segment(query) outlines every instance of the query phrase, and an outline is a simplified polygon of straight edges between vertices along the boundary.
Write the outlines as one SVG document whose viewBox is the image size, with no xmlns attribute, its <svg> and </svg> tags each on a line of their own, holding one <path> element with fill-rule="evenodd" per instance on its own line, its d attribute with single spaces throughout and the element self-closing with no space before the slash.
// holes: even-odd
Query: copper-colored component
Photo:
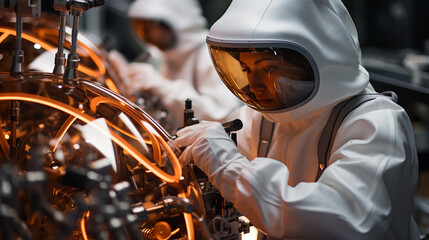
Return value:
<svg viewBox="0 0 429 240">
<path fill-rule="evenodd" d="M 6 140 L 5 135 L 13 135 L 17 142 L 17 155 L 12 161 L 16 163 L 23 174 L 32 171 L 36 155 L 41 157 L 43 168 L 48 176 L 45 193 L 47 200 L 54 199 L 52 205 L 66 215 L 77 209 L 76 196 L 91 194 L 90 190 L 80 189 L 80 182 L 75 186 L 64 185 L 63 179 L 71 168 L 86 168 L 90 171 L 100 159 L 108 159 L 112 166 L 111 177 L 114 182 L 127 181 L 133 186 L 130 193 L 132 203 L 161 201 L 162 197 L 175 196 L 186 200 L 192 194 L 192 201 L 202 202 L 202 194 L 187 191 L 189 183 L 195 180 L 189 178 L 190 171 L 184 176 L 175 153 L 180 151 L 169 144 L 172 137 L 147 114 L 127 99 L 91 81 L 81 79 L 70 85 L 64 84 L 61 77 L 47 73 L 25 73 L 17 78 L 3 72 L 0 77 L 0 121 L 3 133 L 1 142 L 3 158 L 10 155 L 11 138 Z M 171 217 L 164 215 L 151 218 L 153 222 L 144 223 L 143 227 L 148 224 L 153 225 L 163 220 L 176 229 L 169 234 L 195 239 L 195 229 L 191 213 L 186 212 L 180 213 L 180 218 L 177 211 Z M 33 232 L 36 239 L 55 236 L 55 228 L 35 215 L 28 213 L 27 219 L 32 219 Z M 90 210 L 78 219 L 79 230 L 75 230 L 68 239 L 90 239 L 91 229 L 94 220 Z M 19 120 L 14 130 L 7 123 L 11 100 L 19 102 Z M 204 206 L 199 203 L 193 205 L 197 206 L 199 213 L 204 212 Z M 45 232 L 38 232 L 41 228 Z"/>
<path fill-rule="evenodd" d="M 15 14 L 11 12 L 1 12 L 0 20 L 0 182 L 8 184 L 13 191 L 5 198 L 0 190 L 1 202 L 13 214 L 14 226 L 2 221 L 1 233 L 6 239 L 9 232 L 25 239 L 93 239 L 100 234 L 109 235 L 109 239 L 124 239 L 120 235 L 140 234 L 153 232 L 156 239 L 199 239 L 201 234 L 190 209 L 200 217 L 205 217 L 204 199 L 193 172 L 187 165 L 183 169 L 176 157 L 181 151 L 172 145 L 172 139 L 168 132 L 147 113 L 119 93 L 117 86 L 121 81 L 110 68 L 106 51 L 83 33 L 78 34 L 77 54 L 80 60 L 77 70 L 80 78 L 63 81 L 63 76 L 51 73 L 54 68 L 54 56 L 57 51 L 59 18 L 45 13 L 39 18 L 22 17 L 23 27 L 21 48 L 24 52 L 23 73 L 9 74 L 16 37 Z M 67 26 L 64 47 L 68 52 L 71 47 L 71 29 Z M 142 210 L 139 214 L 135 210 L 141 206 L 155 206 L 155 211 Z M 166 199 L 175 199 L 179 202 L 164 204 Z M 12 229 L 16 226 L 25 226 L 20 230 Z"/>
<path fill-rule="evenodd" d="M 44 12 L 41 17 L 36 19 L 30 18 L 23 18 L 22 48 L 25 53 L 24 70 L 28 71 L 31 63 L 43 54 L 55 55 L 57 49 L 58 39 L 59 17 Z M 80 62 L 78 70 L 81 74 L 81 77 L 100 82 L 106 87 L 117 92 L 117 84 L 121 81 L 110 68 L 106 51 L 95 42 L 98 42 L 81 31 L 78 36 L 78 47 L 77 52 L 80 57 Z M 15 14 L 8 12 L 2 12 L 0 19 L 0 53 L 2 56 L 0 59 L 0 72 L 5 72 L 9 71 L 12 59 L 10 51 L 14 49 L 16 32 L 15 25 Z M 69 50 L 71 45 L 71 28 L 66 25 L 66 33 L 64 46 L 66 50 Z M 54 69 L 54 62 L 52 58 L 52 61 L 48 63 L 50 71 Z M 48 67 L 43 66 L 44 69 Z M 40 71 L 40 69 L 35 70 Z"/>
</svg>

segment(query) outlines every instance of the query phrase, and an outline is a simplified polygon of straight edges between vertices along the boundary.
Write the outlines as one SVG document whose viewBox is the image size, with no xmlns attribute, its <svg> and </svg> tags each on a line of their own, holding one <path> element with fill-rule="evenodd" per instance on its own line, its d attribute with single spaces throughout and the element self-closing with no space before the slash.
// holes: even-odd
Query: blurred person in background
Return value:
<svg viewBox="0 0 429 240">
<path fill-rule="evenodd" d="M 361 64 L 361 53 L 356 28 L 347 10 L 340 0 L 234 0 L 224 15 L 211 27 L 207 40 L 216 70 L 235 95 L 248 105 L 240 109 L 240 118 L 243 122 L 243 129 L 237 132 L 237 146 L 218 122 L 205 121 L 179 130 L 174 141 L 177 147 L 186 147 L 179 159 L 183 165 L 193 161 L 219 190 L 225 199 L 235 204 L 236 208 L 258 228 L 275 239 L 419 239 L 419 232 L 413 216 L 413 200 L 417 184 L 418 164 L 412 125 L 405 110 L 385 95 L 377 94 L 369 81 L 369 74 Z M 328 124 L 340 122 L 342 111 L 336 116 L 337 105 L 343 107 L 361 98 L 365 99 L 347 112 L 339 128 L 331 132 Z M 324 143 L 330 143 L 331 149 L 324 148 Z"/>
<path fill-rule="evenodd" d="M 205 120 L 220 121 L 225 121 L 229 119 L 229 114 L 238 107 L 242 105 L 228 90 L 220 80 L 211 62 L 205 39 L 208 32 L 206 20 L 202 14 L 201 6 L 197 0 L 137 0 L 131 4 L 127 14 L 136 35 L 151 51 L 155 56 L 161 55 L 162 62 L 159 71 L 153 64 L 138 62 L 128 63 L 120 53 L 114 50 L 110 52 L 109 57 L 116 70 L 124 83 L 118 89 L 126 96 L 131 96 L 143 91 L 158 97 L 170 116 L 176 120 L 173 129 L 183 126 L 183 111 L 186 98 L 192 99 L 192 106 L 195 112 L 195 117 Z"/>
</svg>

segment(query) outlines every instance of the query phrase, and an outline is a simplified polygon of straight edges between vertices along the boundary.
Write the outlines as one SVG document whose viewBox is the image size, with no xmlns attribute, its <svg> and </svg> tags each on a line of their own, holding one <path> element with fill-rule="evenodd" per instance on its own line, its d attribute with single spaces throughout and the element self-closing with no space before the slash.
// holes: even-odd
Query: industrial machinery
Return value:
<svg viewBox="0 0 429 240">
<path fill-rule="evenodd" d="M 52 73 L 24 72 L 24 52 L 21 48 L 22 16 L 34 17 L 38 15 L 36 2 L 23 1 L 16 4 L 16 45 L 10 70 L 0 74 L 0 110 L 2 132 L 0 136 L 1 156 L 0 218 L 2 239 L 198 239 L 208 231 L 199 231 L 205 210 L 191 171 L 181 168 L 174 151 L 168 144 L 170 137 L 152 118 L 130 101 L 93 81 L 79 77 L 79 55 L 77 51 L 77 25 L 79 14 L 95 2 L 85 1 L 66 1 L 64 6 L 74 14 L 74 26 L 67 66 L 60 45 L 55 66 L 59 71 Z"/>
<path fill-rule="evenodd" d="M 57 15 L 47 12 L 42 12 L 40 16 L 36 18 L 31 16 L 23 16 L 22 19 L 23 26 L 21 38 L 22 38 L 21 48 L 25 53 L 24 69 L 29 71 L 48 72 L 53 73 L 55 60 L 59 38 L 59 30 L 61 15 Z M 120 83 L 120 78 L 118 78 L 112 70 L 107 59 L 107 52 L 92 37 L 80 31 L 78 35 L 77 53 L 79 54 L 80 62 L 78 69 L 81 77 L 87 79 L 96 81 L 113 91 L 118 92 L 116 84 Z M 3 10 L 0 15 L 0 45 L 2 50 L 15 48 L 16 32 L 15 26 L 16 20 L 16 16 L 14 12 Z M 4 72 L 8 71 L 12 60 L 11 52 L 2 51 L 0 58 L 0 72 Z M 71 45 L 72 28 L 64 24 L 63 28 L 64 34 L 63 40 L 64 44 L 64 53 L 69 52 Z"/>
<path fill-rule="evenodd" d="M 210 232 L 220 239 L 225 239 L 232 240 L 241 239 L 243 233 L 245 234 L 250 232 L 251 223 L 244 219 L 240 212 L 236 209 L 232 203 L 225 200 L 217 188 L 209 182 L 207 175 L 197 167 L 194 163 L 191 163 L 187 166 L 191 167 L 196 178 L 196 181 L 200 187 L 205 206 L 206 214 L 205 214 Z M 192 102 L 190 98 L 185 101 L 184 120 L 184 127 L 199 123 L 199 119 L 194 117 L 194 112 L 192 108 Z M 233 141 L 237 144 L 237 136 L 235 132 L 239 130 L 243 127 L 242 120 L 236 119 L 223 124 L 224 129 L 230 136 Z M 254 237 L 250 235 L 246 235 L 246 239 L 254 239 Z"/>
<path fill-rule="evenodd" d="M 171 144 L 172 137 L 154 118 L 131 101 L 115 92 L 105 81 L 96 78 L 103 76 L 102 65 L 97 64 L 97 55 L 88 54 L 88 59 L 79 57 L 85 48 L 78 48 L 78 17 L 87 9 L 104 4 L 104 0 L 53 0 L 53 7 L 60 12 L 60 29 L 56 35 L 37 35 L 45 32 L 52 32 L 53 28 L 49 26 L 44 30 L 38 26 L 33 33 L 23 31 L 24 18 L 35 19 L 41 17 L 40 0 L 19 0 L 0 3 L 0 10 L 15 16 L 15 31 L 2 20 L 0 41 L 11 53 L 2 52 L 2 62 L 9 58 L 9 68 L 0 72 L 0 239 L 192 239 L 239 239 L 239 231 L 232 231 L 230 216 L 234 216 L 234 222 L 238 223 L 236 212 L 225 213 L 233 208 L 232 204 L 226 205 L 214 187 L 196 177 L 196 170 L 189 166 L 182 167 L 177 158 L 181 151 Z M 36 43 L 46 49 L 50 46 L 56 50 L 52 72 L 30 71 L 24 60 L 28 52 L 32 63 L 37 57 Z M 73 15 L 73 27 L 70 31 L 69 44 L 65 45 L 66 34 L 64 17 L 69 14 Z M 10 47 L 10 36 L 16 36 L 14 48 Z M 54 36 L 58 37 L 58 46 L 54 47 Z M 225 129 L 230 132 L 234 125 L 228 124 Z M 210 207 L 208 213 L 206 205 L 215 202 Z"/>
<path fill-rule="evenodd" d="M 92 234 L 113 234 L 119 239 L 128 239 L 127 234 L 140 232 L 148 238 L 154 231 L 155 226 L 160 226 L 167 236 L 178 235 L 172 239 L 195 238 L 192 213 L 197 213 L 202 217 L 205 211 L 198 194 L 199 189 L 192 181 L 192 176 L 184 175 L 173 150 L 168 144 L 168 136 L 164 135 L 162 129 L 132 103 L 90 81 L 80 80 L 68 85 L 52 74 L 22 74 L 18 78 L 5 75 L 1 76 L 0 104 L 3 133 L 0 137 L 2 153 L 2 175 L 1 203 L 8 211 L 0 213 L 2 236 L 6 239 L 13 234 L 7 232 L 16 229 L 15 234 L 27 234 L 37 239 L 71 236 L 80 238 Z M 25 223 L 29 230 L 17 230 Z M 135 228 L 131 232 L 128 228 Z"/>
<path fill-rule="evenodd" d="M 36 17 L 30 13 L 26 14 L 21 17 L 22 26 L 21 41 L 21 48 L 25 53 L 25 60 L 22 64 L 23 69 L 26 71 L 46 72 L 50 73 L 55 72 L 60 74 L 64 71 L 65 55 L 69 53 L 72 45 L 72 27 L 66 24 L 66 18 L 71 18 L 70 14 L 71 10 L 67 9 L 67 5 L 70 1 L 57 0 L 53 1 L 52 8 L 56 10 L 59 14 L 43 11 Z M 89 80 L 98 82 L 103 86 L 117 93 L 124 95 L 118 89 L 122 82 L 115 69 L 110 63 L 107 56 L 107 50 L 103 47 L 101 43 L 83 31 L 79 31 L 77 38 L 76 51 L 79 56 L 79 62 L 78 71 L 80 77 Z M 12 62 L 12 52 L 8 49 L 14 49 L 16 40 L 16 15 L 14 11 L 11 11 L 12 1 L 7 9 L 5 6 L 0 6 L 0 72 L 8 72 Z M 168 113 L 162 105 L 159 99 L 154 96 L 150 96 L 146 94 L 141 96 L 126 96 L 151 116 L 169 132 L 174 132 L 169 123 Z M 55 67 L 55 62 L 60 63 L 59 65 L 63 67 Z M 60 46 L 61 53 L 58 52 L 58 46 Z M 5 5 L 8 1 L 0 3 Z"/>
</svg>

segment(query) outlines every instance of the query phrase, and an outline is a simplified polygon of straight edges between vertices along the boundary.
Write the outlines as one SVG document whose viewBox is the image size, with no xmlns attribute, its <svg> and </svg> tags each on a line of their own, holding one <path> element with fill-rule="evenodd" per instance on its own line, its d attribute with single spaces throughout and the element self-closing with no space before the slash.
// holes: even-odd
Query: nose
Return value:
<svg viewBox="0 0 429 240">
<path fill-rule="evenodd" d="M 264 81 L 264 77 L 263 73 L 260 72 L 262 71 L 254 71 L 254 72 L 248 75 L 250 91 L 251 90 L 252 92 L 263 91 L 267 88 L 266 87 Z"/>
</svg>

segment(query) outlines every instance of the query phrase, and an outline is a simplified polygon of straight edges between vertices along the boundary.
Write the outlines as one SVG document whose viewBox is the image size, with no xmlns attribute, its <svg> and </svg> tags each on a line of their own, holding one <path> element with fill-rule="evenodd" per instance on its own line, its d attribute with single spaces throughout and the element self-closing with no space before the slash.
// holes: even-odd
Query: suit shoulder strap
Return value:
<svg viewBox="0 0 429 240">
<path fill-rule="evenodd" d="M 270 146 L 271 144 L 274 128 L 274 123 L 269 121 L 262 116 L 261 123 L 260 132 L 260 136 L 257 156 L 260 157 L 266 157 Z"/>
<path fill-rule="evenodd" d="M 318 170 L 316 180 L 317 181 L 327 166 L 327 161 L 331 153 L 331 148 L 336 136 L 338 130 L 346 116 L 351 112 L 362 104 L 369 101 L 373 100 L 381 96 L 388 97 L 393 101 L 397 102 L 397 94 L 391 91 L 387 91 L 382 93 L 366 94 L 360 94 L 345 100 L 336 105 L 333 109 L 323 130 L 319 140 L 318 147 Z"/>
</svg>

